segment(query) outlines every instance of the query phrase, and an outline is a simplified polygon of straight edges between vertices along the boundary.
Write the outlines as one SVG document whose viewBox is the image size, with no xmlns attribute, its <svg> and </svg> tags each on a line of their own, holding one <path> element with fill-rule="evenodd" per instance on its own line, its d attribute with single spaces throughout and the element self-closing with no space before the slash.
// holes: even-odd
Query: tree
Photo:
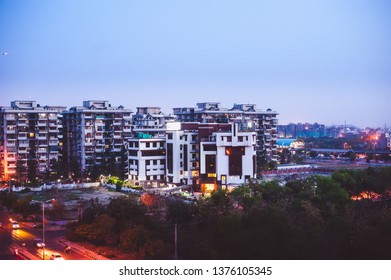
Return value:
<svg viewBox="0 0 391 280">
<path fill-rule="evenodd" d="M 140 252 L 142 248 L 147 242 L 151 241 L 151 232 L 148 230 L 143 226 L 135 226 L 135 227 L 127 230 L 123 232 L 120 236 L 120 247 L 127 250 L 132 250 L 136 251 L 137 257 L 140 257 Z"/>
<path fill-rule="evenodd" d="M 341 187 L 339 183 L 333 180 L 332 178 L 328 177 L 316 176 L 316 187 L 315 194 L 316 194 L 320 209 L 324 211 L 322 212 L 327 215 L 332 215 L 340 213 L 343 213 L 348 202 L 350 202 L 349 196 L 347 191 Z"/>
<path fill-rule="evenodd" d="M 170 223 L 171 225 L 176 224 L 181 224 L 181 225 L 190 223 L 192 220 L 196 212 L 196 206 L 193 204 L 188 204 L 182 201 L 183 200 L 178 200 L 174 199 L 176 200 L 169 200 L 167 204 L 167 219 Z"/>
<path fill-rule="evenodd" d="M 116 220 L 112 217 L 107 214 L 103 213 L 105 214 L 102 214 L 95 220 L 93 224 L 97 235 L 97 239 L 105 242 L 107 246 L 108 245 L 111 244 L 115 244 L 115 230 Z"/>
<path fill-rule="evenodd" d="M 123 181 L 119 180 L 116 182 L 116 190 L 117 192 L 121 192 L 123 185 Z"/>
<path fill-rule="evenodd" d="M 357 184 L 353 176 L 352 177 L 353 173 L 351 171 L 345 170 L 339 170 L 332 173 L 332 179 L 340 184 L 346 190 L 351 194 L 354 195 L 358 195 L 361 191 L 357 189 Z"/>
</svg>

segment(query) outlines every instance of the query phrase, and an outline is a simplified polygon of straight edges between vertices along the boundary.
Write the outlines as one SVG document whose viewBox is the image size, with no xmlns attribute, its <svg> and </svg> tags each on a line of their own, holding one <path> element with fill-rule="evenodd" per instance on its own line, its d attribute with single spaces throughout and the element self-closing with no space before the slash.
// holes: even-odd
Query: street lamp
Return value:
<svg viewBox="0 0 391 280">
<path fill-rule="evenodd" d="M 42 259 L 45 260 L 45 249 L 46 245 L 45 240 L 45 204 L 54 201 L 54 198 L 46 201 L 41 201 L 33 200 L 30 202 L 36 203 L 40 203 L 42 206 L 42 241 L 44 245 L 43 248 L 42 246 L 43 252 Z"/>
</svg>

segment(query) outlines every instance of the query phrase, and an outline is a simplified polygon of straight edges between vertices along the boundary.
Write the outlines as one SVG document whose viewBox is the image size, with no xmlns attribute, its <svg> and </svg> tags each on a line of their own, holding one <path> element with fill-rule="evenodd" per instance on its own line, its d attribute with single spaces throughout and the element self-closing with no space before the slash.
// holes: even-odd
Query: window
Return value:
<svg viewBox="0 0 391 280">
<path fill-rule="evenodd" d="M 153 160 L 153 165 L 157 165 L 157 163 L 158 165 L 157 160 Z"/>
</svg>

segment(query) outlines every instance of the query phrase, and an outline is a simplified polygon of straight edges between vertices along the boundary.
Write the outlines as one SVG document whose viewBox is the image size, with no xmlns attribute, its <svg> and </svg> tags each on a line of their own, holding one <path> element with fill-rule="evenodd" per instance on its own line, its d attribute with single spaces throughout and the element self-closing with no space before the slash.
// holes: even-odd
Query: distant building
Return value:
<svg viewBox="0 0 391 280">
<path fill-rule="evenodd" d="M 19 181 L 32 181 L 36 179 L 45 179 L 52 171 L 51 161 L 54 160 L 58 162 L 62 155 L 63 142 L 62 133 L 62 111 L 66 108 L 61 106 L 41 106 L 34 101 L 12 101 L 10 107 L 0 107 L 0 156 L 1 168 L 0 172 L 2 180 L 8 180 L 13 178 Z"/>
<path fill-rule="evenodd" d="M 133 133 L 146 133 L 155 136 L 164 137 L 166 129 L 166 123 L 171 122 L 175 120 L 175 116 L 171 115 L 166 115 L 162 113 L 160 107 L 137 107 L 137 112 L 132 116 L 133 126 Z"/>
<path fill-rule="evenodd" d="M 305 142 L 301 139 L 292 139 L 281 138 L 277 139 L 277 147 L 280 149 L 291 149 L 289 148 L 296 149 L 304 149 L 305 145 Z"/>
<path fill-rule="evenodd" d="M 278 128 L 278 137 L 281 138 L 312 138 L 310 137 L 318 138 L 327 136 L 327 132 L 325 125 L 316 123 L 311 124 L 309 123 L 301 123 L 293 124 L 295 123 L 290 123 L 287 125 L 278 125 L 277 130 Z"/>
<path fill-rule="evenodd" d="M 69 171 L 73 173 L 77 172 L 82 173 L 103 172 L 124 174 L 125 162 L 125 151 L 124 146 L 127 140 L 131 137 L 132 111 L 121 106 L 112 106 L 108 101 L 102 100 L 90 100 L 83 102 L 83 106 L 79 106 L 73 107 L 64 112 L 64 126 L 65 156 Z"/>
</svg>

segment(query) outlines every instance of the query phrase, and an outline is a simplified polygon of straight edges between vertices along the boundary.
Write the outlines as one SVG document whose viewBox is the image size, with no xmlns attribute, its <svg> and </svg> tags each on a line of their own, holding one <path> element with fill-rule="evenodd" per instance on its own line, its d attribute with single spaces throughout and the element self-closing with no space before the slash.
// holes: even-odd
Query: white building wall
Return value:
<svg viewBox="0 0 391 280">
<path fill-rule="evenodd" d="M 130 143 L 138 143 L 138 147 L 130 147 L 129 150 L 137 151 L 137 156 L 129 156 L 128 179 L 132 181 L 138 182 L 143 184 L 146 182 L 150 185 L 155 185 L 152 182 L 160 181 L 165 179 L 165 163 L 166 159 L 165 155 L 149 156 L 143 156 L 142 151 L 154 151 L 158 150 L 165 149 L 164 143 L 165 139 L 157 138 L 150 139 L 144 139 L 130 140 Z M 156 143 L 156 147 L 153 146 L 153 143 Z M 149 147 L 147 147 L 147 143 L 149 143 Z M 156 164 L 153 162 L 156 161 Z"/>
<path fill-rule="evenodd" d="M 183 135 L 183 131 L 173 131 L 172 136 L 173 134 L 173 139 L 167 140 L 167 143 L 172 143 L 173 145 L 173 155 L 172 159 L 173 163 L 173 172 L 174 173 L 170 174 L 173 178 L 173 183 L 176 184 L 180 183 L 183 178 L 183 149 L 181 149 L 181 145 L 183 145 L 184 141 L 179 138 Z"/>
</svg>

